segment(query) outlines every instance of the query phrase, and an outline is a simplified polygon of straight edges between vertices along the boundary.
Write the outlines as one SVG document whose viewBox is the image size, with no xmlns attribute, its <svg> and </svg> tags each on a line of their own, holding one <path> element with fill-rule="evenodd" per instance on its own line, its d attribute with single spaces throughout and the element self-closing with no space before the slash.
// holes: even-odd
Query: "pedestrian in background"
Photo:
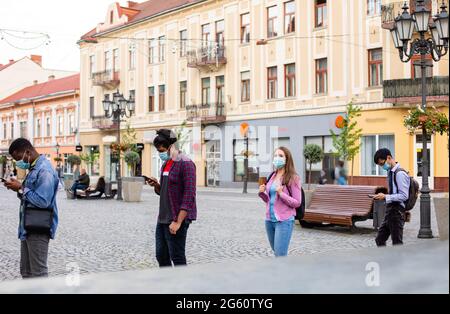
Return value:
<svg viewBox="0 0 450 314">
<path fill-rule="evenodd" d="M 262 184 L 259 189 L 259 196 L 266 204 L 266 219 L 265 223 L 267 235 L 270 245 L 276 257 L 287 256 L 290 242 L 295 222 L 296 208 L 300 207 L 302 201 L 301 196 L 301 185 L 300 178 L 296 172 L 291 152 L 286 147 L 281 147 L 276 150 L 274 155 L 273 164 L 275 171 L 269 176 L 267 184 Z"/>
<path fill-rule="evenodd" d="M 18 236 L 21 242 L 20 272 L 23 278 L 44 277 L 48 276 L 48 269 L 47 262 L 48 256 L 49 240 L 55 238 L 56 231 L 58 224 L 58 212 L 56 198 L 59 180 L 56 172 L 45 156 L 39 154 L 28 140 L 23 138 L 20 138 L 13 141 L 9 148 L 9 153 L 16 162 L 16 166 L 20 169 L 28 172 L 23 183 L 14 178 L 10 178 L 4 183 L 7 188 L 16 192 L 21 202 L 20 205 Z"/>
<path fill-rule="evenodd" d="M 347 174 L 346 170 L 344 166 L 345 166 L 344 162 L 340 160 L 338 163 L 338 164 L 335 169 L 335 173 L 336 183 L 338 185 L 347 185 Z"/>
<path fill-rule="evenodd" d="M 191 223 L 197 219 L 196 194 L 196 168 L 195 163 L 180 151 L 177 146 L 177 138 L 173 131 L 162 129 L 158 131 L 153 143 L 158 152 L 163 163 L 161 170 L 160 182 L 155 178 L 148 178 L 147 183 L 155 189 L 155 193 L 160 196 L 159 213 L 156 229 L 156 257 L 160 267 L 164 267 L 177 266 L 187 265 L 186 255 L 185 251 L 187 236 L 187 232 Z"/>
</svg>

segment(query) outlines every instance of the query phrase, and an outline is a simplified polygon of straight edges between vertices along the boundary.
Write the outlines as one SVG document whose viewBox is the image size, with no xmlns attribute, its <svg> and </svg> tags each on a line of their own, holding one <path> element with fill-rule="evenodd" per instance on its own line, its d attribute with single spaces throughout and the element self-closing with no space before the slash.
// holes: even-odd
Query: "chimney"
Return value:
<svg viewBox="0 0 450 314">
<path fill-rule="evenodd" d="M 9 61 L 9 65 L 10 64 L 14 62 L 14 59 L 10 59 Z"/>
<path fill-rule="evenodd" d="M 38 55 L 31 55 L 30 58 L 31 60 L 41 66 L 42 66 L 42 56 Z"/>
<path fill-rule="evenodd" d="M 38 80 L 34 80 L 33 83 L 33 85 L 37 85 L 38 84 Z"/>
<path fill-rule="evenodd" d="M 55 79 L 55 75 L 51 75 L 48 77 L 48 81 L 51 81 Z"/>
</svg>

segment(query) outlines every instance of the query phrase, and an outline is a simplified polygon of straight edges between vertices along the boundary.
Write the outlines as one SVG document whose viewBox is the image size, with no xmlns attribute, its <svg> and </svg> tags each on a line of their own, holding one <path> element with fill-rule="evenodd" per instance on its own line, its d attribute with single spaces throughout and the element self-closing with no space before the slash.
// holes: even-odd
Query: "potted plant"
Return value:
<svg viewBox="0 0 450 314">
<path fill-rule="evenodd" d="M 312 165 L 321 162 L 323 159 L 324 155 L 323 151 L 321 147 L 315 144 L 309 144 L 304 147 L 304 152 L 303 152 L 305 160 L 309 166 L 308 183 L 308 191 L 312 190 L 311 189 L 310 187 L 311 185 L 311 175 Z"/>
<path fill-rule="evenodd" d="M 136 131 L 128 124 L 126 132 L 123 137 L 123 142 L 118 145 L 116 143 L 116 151 L 123 152 L 123 158 L 125 162 L 129 168 L 131 176 L 122 177 L 122 190 L 123 198 L 125 202 L 141 202 L 141 197 L 142 191 L 145 181 L 142 177 L 138 177 L 136 172 L 136 168 L 141 160 L 140 156 L 138 152 L 137 143 L 137 138 Z"/>
<path fill-rule="evenodd" d="M 4 168 L 6 164 L 7 160 L 7 157 L 3 155 L 1 155 L 0 158 L 0 177 L 3 177 L 4 175 Z"/>
</svg>

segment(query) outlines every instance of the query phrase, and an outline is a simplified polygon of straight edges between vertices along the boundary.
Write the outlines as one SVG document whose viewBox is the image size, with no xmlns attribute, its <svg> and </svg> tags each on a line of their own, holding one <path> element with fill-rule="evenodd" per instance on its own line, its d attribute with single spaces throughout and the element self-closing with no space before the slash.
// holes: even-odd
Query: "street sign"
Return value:
<svg viewBox="0 0 450 314">
<path fill-rule="evenodd" d="M 248 134 L 249 124 L 245 122 L 240 125 L 240 131 L 241 135 L 245 137 Z"/>
<path fill-rule="evenodd" d="M 83 151 L 83 147 L 81 145 L 77 145 L 76 147 L 76 151 L 78 152 L 82 152 Z"/>
<path fill-rule="evenodd" d="M 138 149 L 143 150 L 144 150 L 145 146 L 143 143 L 138 143 L 137 146 Z"/>
</svg>

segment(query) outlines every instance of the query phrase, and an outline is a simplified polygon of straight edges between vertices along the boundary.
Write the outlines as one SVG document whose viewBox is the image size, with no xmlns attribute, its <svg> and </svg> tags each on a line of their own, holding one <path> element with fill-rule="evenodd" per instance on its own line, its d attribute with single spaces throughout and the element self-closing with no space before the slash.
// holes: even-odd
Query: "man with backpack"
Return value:
<svg viewBox="0 0 450 314">
<path fill-rule="evenodd" d="M 389 149 L 384 148 L 377 151 L 374 156 L 374 163 L 383 169 L 388 172 L 388 177 L 389 195 L 381 193 L 374 195 L 374 200 L 385 200 L 386 204 L 386 214 L 383 222 L 377 233 L 376 242 L 378 247 L 386 246 L 386 242 L 391 235 L 393 245 L 403 245 L 403 232 L 406 212 L 412 209 L 417 199 L 418 191 L 418 185 L 416 181 L 408 175 L 406 171 L 400 167 L 400 164 L 396 162 Z"/>
</svg>

